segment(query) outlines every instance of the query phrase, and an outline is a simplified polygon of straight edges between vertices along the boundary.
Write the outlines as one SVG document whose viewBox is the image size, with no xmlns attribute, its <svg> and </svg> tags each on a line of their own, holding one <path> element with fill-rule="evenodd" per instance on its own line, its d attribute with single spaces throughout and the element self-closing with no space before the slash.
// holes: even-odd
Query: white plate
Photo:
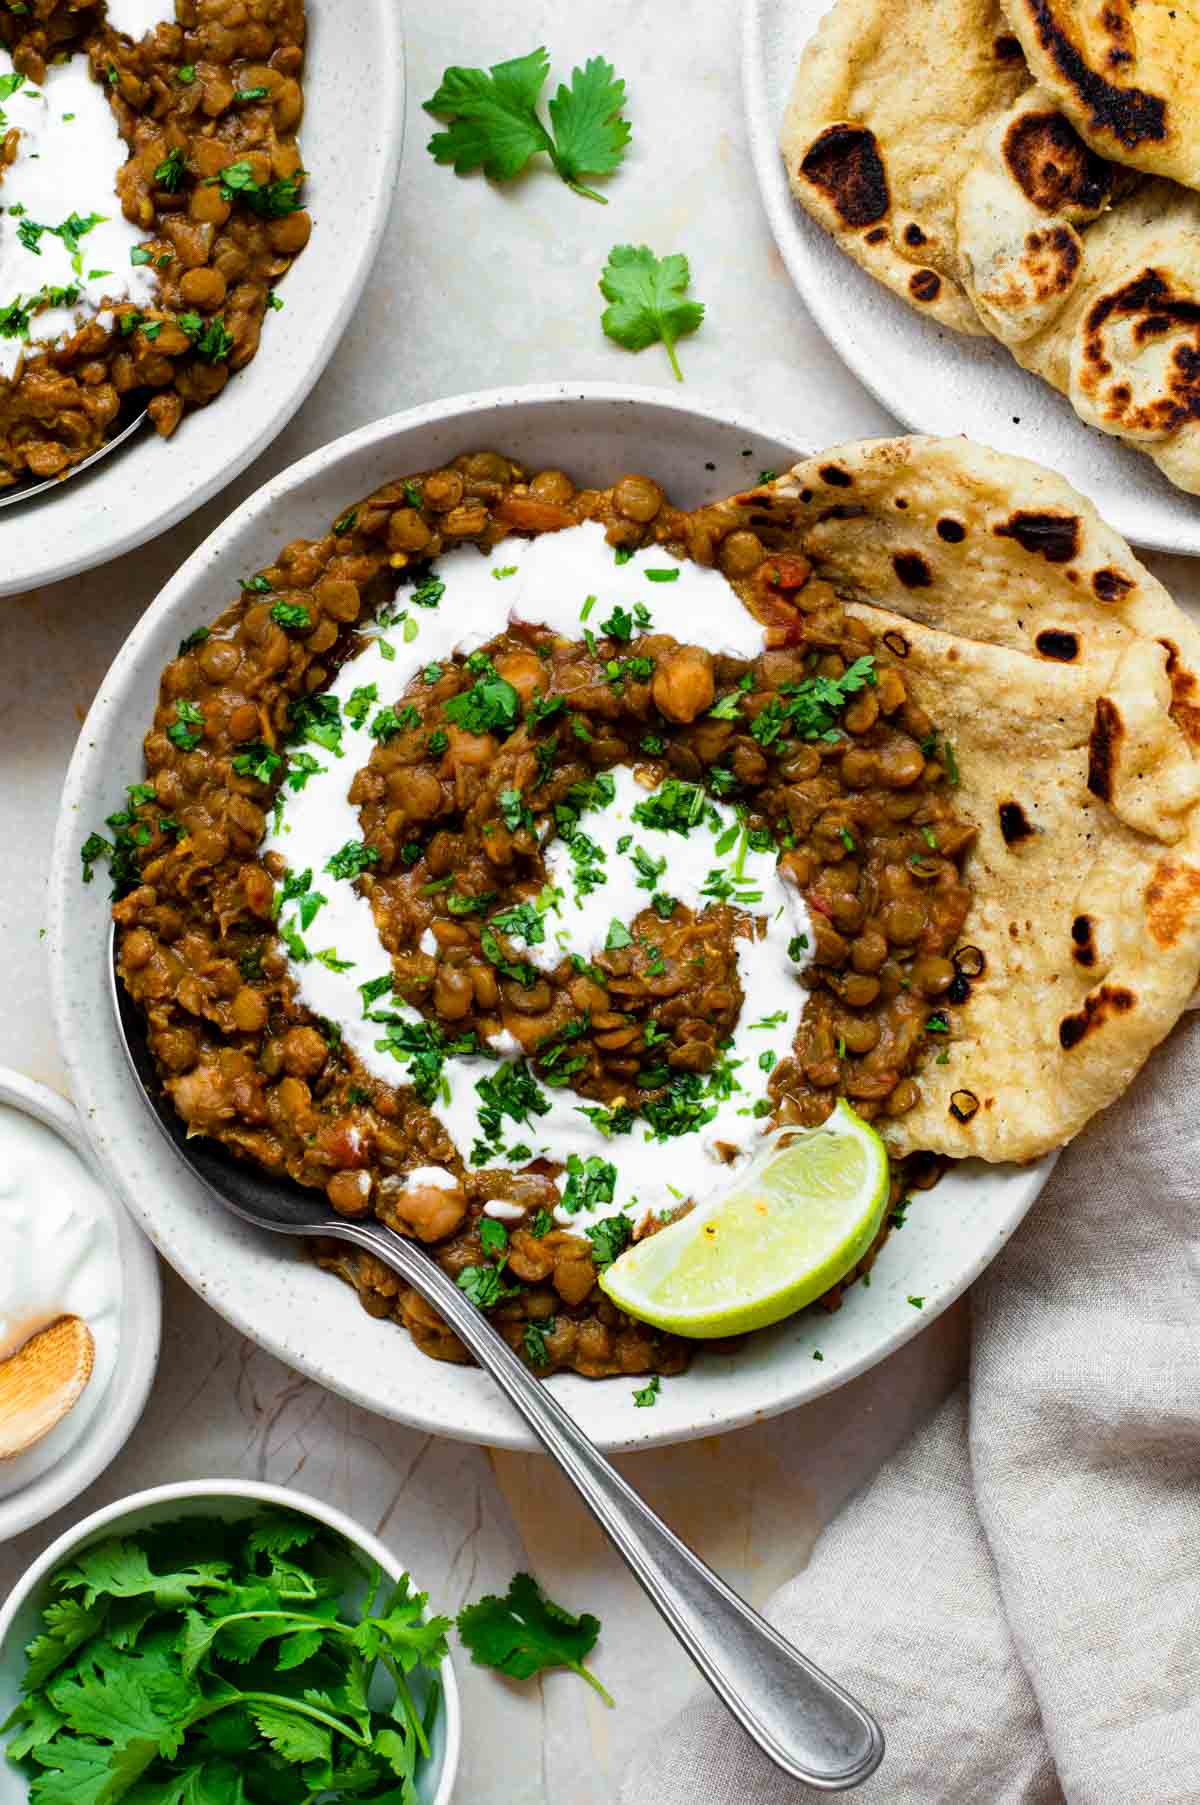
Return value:
<svg viewBox="0 0 1200 1805">
<path fill-rule="evenodd" d="M 120 1254 L 123 1284 L 118 1359 L 100 1410 L 52 1468 L 0 1500 L 0 1543 L 46 1520 L 51 1514 L 71 1502 L 105 1470 L 124 1445 L 141 1415 L 157 1369 L 161 1318 L 161 1288 L 158 1262 L 152 1246 L 107 1191 L 103 1196 L 113 1219 Z M 0 1103 L 25 1112 L 62 1137 L 93 1170 L 97 1164 L 74 1109 L 54 1091 L 6 1068 L 0 1068 Z"/>
<path fill-rule="evenodd" d="M 81 886 L 79 845 L 142 774 L 141 738 L 154 710 L 159 675 L 183 635 L 219 614 L 244 574 L 272 562 L 278 545 L 315 530 L 382 481 L 477 447 L 501 447 L 533 467 L 561 466 L 583 481 L 603 485 L 628 468 L 650 472 L 684 505 L 729 493 L 762 467 L 784 465 L 804 450 L 794 435 L 700 408 L 663 391 L 583 384 L 500 391 L 434 403 L 349 434 L 282 473 L 244 504 L 195 552 L 135 627 L 100 689 L 66 778 L 50 883 L 49 957 L 55 1021 L 80 1110 L 106 1171 L 165 1256 L 214 1307 L 278 1357 L 370 1409 L 438 1434 L 516 1449 L 535 1445 L 483 1373 L 423 1358 L 401 1330 L 369 1319 L 350 1290 L 306 1262 L 298 1252 L 233 1220 L 180 1163 L 128 1076 L 108 997 L 106 885 Z M 841 1385 L 911 1338 L 982 1271 L 1025 1214 L 1050 1168 L 962 1168 L 918 1202 L 878 1263 L 870 1288 L 853 1287 L 835 1317 L 812 1312 L 753 1338 L 735 1358 L 700 1353 L 690 1374 L 667 1382 L 653 1411 L 633 1407 L 634 1382 L 555 1379 L 556 1393 L 601 1446 L 628 1449 L 697 1437 L 776 1413 Z"/>
<path fill-rule="evenodd" d="M 0 1722 L 4 1721 L 20 1698 L 21 1679 L 25 1669 L 24 1649 L 35 1633 L 47 1599 L 49 1575 L 82 1547 L 181 1517 L 208 1516 L 232 1522 L 260 1515 L 267 1509 L 285 1509 L 317 1519 L 366 1556 L 392 1581 L 398 1581 L 405 1569 L 402 1561 L 371 1533 L 332 1506 L 306 1494 L 266 1483 L 236 1479 L 216 1479 L 163 1485 L 120 1499 L 98 1510 L 60 1536 L 19 1579 L 0 1609 Z M 431 1758 L 417 1770 L 417 1790 L 423 1805 L 450 1805 L 461 1752 L 462 1712 L 455 1673 L 449 1655 L 440 1666 L 441 1693 L 430 1736 Z M 28 1789 L 24 1775 L 8 1762 L 0 1759 L 0 1805 L 27 1805 Z M 413 1574 L 414 1586 L 420 1590 L 421 1575 Z M 423 1708 L 423 1692 L 417 1691 L 418 1708 Z"/>
<path fill-rule="evenodd" d="M 865 386 L 908 428 L 929 434 L 970 436 L 994 448 L 1036 460 L 1057 471 L 1093 501 L 1112 527 L 1139 545 L 1155 550 L 1200 553 L 1200 499 L 1173 487 L 1150 460 L 1078 420 L 1066 399 L 1020 366 L 996 341 L 966 337 L 922 318 L 852 261 L 792 198 L 778 144 L 780 128 L 801 51 L 830 6 L 830 0 L 743 0 L 743 83 L 752 155 L 772 230 L 790 276 L 824 334 Z"/>
<path fill-rule="evenodd" d="M 308 0 L 309 37 L 301 143 L 310 180 L 305 194 L 315 222 L 311 242 L 279 286 L 285 309 L 267 316 L 259 353 L 211 406 L 187 415 L 171 441 L 163 442 L 148 424 L 125 446 L 44 497 L 0 511 L 0 597 L 83 572 L 137 547 L 185 517 L 239 474 L 280 432 L 300 406 L 329 361 L 362 292 L 386 223 L 402 150 L 405 92 L 403 46 L 398 0 L 353 0 L 354 28 L 349 30 L 336 0 Z"/>
</svg>

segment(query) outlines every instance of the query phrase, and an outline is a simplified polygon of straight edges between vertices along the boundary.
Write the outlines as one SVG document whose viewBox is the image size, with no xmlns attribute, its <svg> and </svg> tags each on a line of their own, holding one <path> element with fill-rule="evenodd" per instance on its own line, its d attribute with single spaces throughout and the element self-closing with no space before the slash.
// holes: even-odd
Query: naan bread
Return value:
<svg viewBox="0 0 1200 1805">
<path fill-rule="evenodd" d="M 914 437 L 846 446 L 800 464 L 769 487 L 741 499 L 747 523 L 772 524 L 881 633 L 894 629 L 906 641 L 905 682 L 954 748 L 960 779 L 956 802 L 980 830 L 965 869 L 976 894 L 963 941 L 982 949 L 986 967 L 955 1016 L 948 1063 L 925 1066 L 917 1108 L 883 1129 L 893 1148 L 999 1161 L 1031 1159 L 1065 1142 L 1122 1091 L 1186 1006 L 1200 975 L 1200 632 L 1083 498 L 1047 470 L 961 441 Z M 961 1092 L 979 1100 L 972 1116 Z"/>
<path fill-rule="evenodd" d="M 983 132 L 958 192 L 957 237 L 964 284 L 982 320 L 1022 364 L 1067 396 L 1080 419 L 1148 454 L 1178 487 L 1200 493 L 1200 195 L 1172 183 L 1133 177 L 1088 149 L 1048 95 L 1034 87 Z"/>
<path fill-rule="evenodd" d="M 923 314 L 966 334 L 982 335 L 983 328 L 962 287 L 955 237 L 955 201 L 978 125 L 1004 111 L 1031 79 L 997 0 L 839 0 L 803 51 L 780 143 L 794 195 L 854 259 Z"/>
<path fill-rule="evenodd" d="M 1037 82 L 1049 92 L 1089 145 L 1106 158 L 1200 188 L 1200 118 L 1196 105 L 1200 71 L 1200 0 L 1006 0 L 1007 13 Z"/>
</svg>

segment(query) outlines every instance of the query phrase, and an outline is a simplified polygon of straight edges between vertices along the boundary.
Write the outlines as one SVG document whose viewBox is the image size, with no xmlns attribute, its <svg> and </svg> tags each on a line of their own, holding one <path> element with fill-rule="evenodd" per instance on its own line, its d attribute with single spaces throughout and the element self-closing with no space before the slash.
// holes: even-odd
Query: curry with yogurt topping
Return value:
<svg viewBox="0 0 1200 1805">
<path fill-rule="evenodd" d="M 666 1160 L 685 1173 L 702 1143 L 709 1184 L 768 1126 L 821 1121 L 842 1095 L 868 1120 L 900 1116 L 916 1104 L 924 1062 L 938 1058 L 973 973 L 963 934 L 972 898 L 961 867 L 975 830 L 954 809 L 954 754 L 905 689 L 902 643 L 878 642 L 769 520 L 736 501 L 680 512 L 645 475 L 598 492 L 487 451 L 388 485 L 345 513 L 321 539 L 291 543 L 211 628 L 190 636 L 164 674 L 143 783 L 115 822 L 124 895 L 116 905 L 121 977 L 143 1010 L 167 1091 L 190 1128 L 325 1194 L 345 1214 L 369 1213 L 424 1241 L 538 1372 L 670 1373 L 687 1363 L 687 1345 L 623 1317 L 596 1287 L 597 1269 L 690 1198 L 652 1195 Z M 369 1312 L 402 1320 L 425 1352 L 453 1360 L 463 1352 L 426 1305 L 370 1256 L 327 1245 L 319 1257 L 355 1285 Z M 322 784 L 341 800 L 326 826 L 351 828 L 320 864 L 306 862 Z M 771 1012 L 746 1008 L 755 959 L 778 956 Z M 629 866 L 639 907 L 625 916 L 589 906 Z M 576 556 L 598 598 L 566 591 L 564 573 Z M 454 612 L 456 571 L 473 584 L 474 606 Z M 627 607 L 611 594 L 633 578 L 645 601 Z M 599 547 L 612 582 L 591 582 Z M 694 856 L 709 877 L 681 883 Z M 699 599 L 671 606 L 686 581 Z"/>
<path fill-rule="evenodd" d="M 160 22 L 135 39 L 120 30 L 129 0 L 106 7 L 72 0 L 34 0 L 0 17 L 0 488 L 29 477 L 55 477 L 97 450 L 135 397 L 161 436 L 171 436 L 187 409 L 208 404 L 255 355 L 275 285 L 307 242 L 312 224 L 301 197 L 304 177 L 297 135 L 303 109 L 305 11 L 301 0 L 166 0 Z M 106 155 L 113 169 L 112 208 L 95 184 Z M 90 199 L 80 209 L 77 189 L 86 180 Z M 74 79 L 85 64 L 91 83 Z"/>
</svg>

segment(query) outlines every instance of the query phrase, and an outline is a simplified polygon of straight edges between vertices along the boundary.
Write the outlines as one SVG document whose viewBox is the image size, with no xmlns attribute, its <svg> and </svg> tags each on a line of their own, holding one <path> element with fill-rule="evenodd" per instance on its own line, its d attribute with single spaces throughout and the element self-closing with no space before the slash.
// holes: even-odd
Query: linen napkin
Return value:
<svg viewBox="0 0 1200 1805">
<path fill-rule="evenodd" d="M 882 1805 L 1171 1805 L 1200 1802 L 1200 1065 L 1200 1022 L 1189 1014 L 1128 1092 L 1067 1150 L 1026 1222 L 974 1290 L 970 1381 L 841 1513 L 819 1540 L 807 1569 L 778 1592 L 767 1614 L 778 1628 L 878 1714 L 889 1746 L 879 1772 L 851 1797 Z M 709 1695 L 699 1698 L 636 1753 L 623 1779 L 620 1805 L 792 1805 L 829 1797 L 779 1775 Z"/>
</svg>

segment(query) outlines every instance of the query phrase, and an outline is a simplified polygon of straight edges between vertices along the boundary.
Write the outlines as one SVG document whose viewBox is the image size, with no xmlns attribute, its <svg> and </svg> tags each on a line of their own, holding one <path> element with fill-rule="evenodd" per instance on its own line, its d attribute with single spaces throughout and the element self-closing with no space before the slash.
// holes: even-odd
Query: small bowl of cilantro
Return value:
<svg viewBox="0 0 1200 1805">
<path fill-rule="evenodd" d="M 461 1711 L 446 1642 L 450 1620 L 432 1615 L 398 1562 L 375 1538 L 317 1499 L 248 1481 L 213 1481 L 159 1487 L 107 1506 L 61 1537 L 26 1573 L 0 1610 L 0 1805 L 206 1805 L 315 1805 L 350 1799 L 361 1805 L 449 1805 L 459 1756 Z"/>
</svg>

